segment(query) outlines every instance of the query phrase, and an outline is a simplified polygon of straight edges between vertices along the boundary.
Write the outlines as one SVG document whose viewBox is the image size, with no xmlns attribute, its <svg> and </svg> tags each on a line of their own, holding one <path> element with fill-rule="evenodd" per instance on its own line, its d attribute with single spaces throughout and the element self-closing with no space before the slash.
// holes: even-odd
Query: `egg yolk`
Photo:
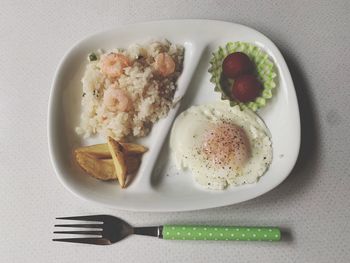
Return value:
<svg viewBox="0 0 350 263">
<path fill-rule="evenodd" d="M 245 132 L 242 128 L 234 124 L 226 123 L 222 123 L 209 130 L 205 133 L 203 137 L 202 150 L 204 157 L 216 166 L 227 166 L 230 168 L 238 168 L 242 167 L 248 161 L 250 153 L 250 148 L 249 141 Z"/>
</svg>

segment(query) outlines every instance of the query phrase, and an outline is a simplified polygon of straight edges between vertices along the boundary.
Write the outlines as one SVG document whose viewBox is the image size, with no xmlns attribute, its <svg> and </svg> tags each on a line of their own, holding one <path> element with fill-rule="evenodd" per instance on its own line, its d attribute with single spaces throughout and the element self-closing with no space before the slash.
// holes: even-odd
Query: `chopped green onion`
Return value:
<svg viewBox="0 0 350 263">
<path fill-rule="evenodd" d="M 97 59 L 97 57 L 95 53 L 90 53 L 88 57 L 89 59 L 89 61 L 96 61 Z"/>
</svg>

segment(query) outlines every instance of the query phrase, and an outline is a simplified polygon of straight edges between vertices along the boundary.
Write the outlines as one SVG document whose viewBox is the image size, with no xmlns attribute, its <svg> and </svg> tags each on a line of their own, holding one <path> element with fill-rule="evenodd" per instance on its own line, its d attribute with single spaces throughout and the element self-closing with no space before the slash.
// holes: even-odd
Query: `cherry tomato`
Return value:
<svg viewBox="0 0 350 263">
<path fill-rule="evenodd" d="M 232 87 L 232 96 L 236 99 L 241 102 L 247 102 L 255 100 L 261 93 L 263 89 L 263 86 L 255 76 L 251 74 L 246 74 L 248 75 L 243 75 L 237 78 L 234 83 Z"/>
<path fill-rule="evenodd" d="M 254 65 L 250 59 L 247 55 L 241 52 L 234 52 L 236 53 L 229 54 L 224 60 L 222 64 L 222 67 L 224 75 L 228 78 L 232 78 L 234 79 L 242 75 L 253 73 L 254 69 Z"/>
</svg>

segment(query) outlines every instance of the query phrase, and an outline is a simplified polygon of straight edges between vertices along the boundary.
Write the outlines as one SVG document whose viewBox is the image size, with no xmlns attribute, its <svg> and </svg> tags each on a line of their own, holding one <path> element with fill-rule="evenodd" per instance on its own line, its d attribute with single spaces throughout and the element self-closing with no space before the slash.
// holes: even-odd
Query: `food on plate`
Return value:
<svg viewBox="0 0 350 263">
<path fill-rule="evenodd" d="M 245 53 L 241 52 L 235 52 L 226 56 L 222 64 L 223 77 L 234 79 L 234 82 L 231 89 L 231 93 L 228 93 L 231 99 L 235 99 L 239 102 L 247 102 L 254 101 L 258 97 L 259 97 L 263 89 L 263 88 L 260 82 L 254 75 L 255 67 L 253 63 L 250 59 Z M 226 81 L 227 84 L 223 84 L 226 82 L 221 82 L 221 85 L 230 85 L 230 81 Z M 227 90 L 228 86 L 223 89 Z"/>
<path fill-rule="evenodd" d="M 124 69 L 130 66 L 131 66 L 131 61 L 128 57 L 123 54 L 119 53 L 111 52 L 107 54 L 106 54 L 101 57 L 100 69 L 102 73 L 106 75 L 106 77 L 111 79 L 120 77 L 124 73 Z"/>
<path fill-rule="evenodd" d="M 119 182 L 122 188 L 126 187 L 125 186 L 126 176 L 126 172 L 127 168 L 126 167 L 124 155 L 122 147 L 118 142 L 114 140 L 110 137 L 108 137 L 108 142 L 107 140 L 108 147 L 110 151 L 114 165 L 116 174 Z"/>
<path fill-rule="evenodd" d="M 141 158 L 139 156 L 133 155 L 127 155 L 125 157 L 125 161 L 126 169 L 127 174 L 131 174 L 135 173 L 138 169 L 141 163 Z M 113 162 L 113 160 L 109 159 L 109 160 Z"/>
<path fill-rule="evenodd" d="M 98 144 L 76 148 L 74 152 L 75 160 L 82 169 L 94 177 L 101 180 L 118 180 L 122 188 L 125 188 L 127 183 L 127 175 L 135 173 L 140 166 L 142 154 L 148 150 L 147 148 L 139 144 L 131 143 L 119 142 L 108 136 L 108 142 L 105 144 Z"/>
<path fill-rule="evenodd" d="M 222 64 L 222 67 L 223 73 L 227 78 L 231 78 L 234 79 L 242 75 L 248 74 L 252 74 L 254 71 L 255 66 L 254 65 L 250 59 L 245 53 L 241 52 L 235 52 L 226 56 Z"/>
<path fill-rule="evenodd" d="M 76 129 L 77 134 L 87 137 L 97 134 L 106 137 L 110 136 L 117 140 L 126 139 L 133 137 L 141 137 L 147 135 L 153 124 L 161 118 L 166 116 L 173 104 L 173 99 L 176 88 L 176 83 L 182 71 L 183 66 L 184 48 L 179 45 L 173 44 L 166 40 L 162 40 L 143 44 L 134 44 L 125 49 L 115 49 L 107 52 L 97 51 L 89 55 L 89 60 L 82 81 L 82 110 L 80 124 Z"/>
<path fill-rule="evenodd" d="M 107 143 L 105 144 L 99 144 L 81 147 L 75 149 L 75 153 L 85 153 L 94 156 L 95 158 L 102 159 L 108 159 L 112 158 L 111 155 L 110 151 L 109 151 Z"/>
<path fill-rule="evenodd" d="M 75 152 L 75 158 L 80 167 L 86 172 L 96 178 L 102 180 L 109 180 L 116 179 L 116 175 L 115 170 L 113 163 L 113 162 L 108 161 L 111 159 L 98 159 L 96 158 L 92 155 L 87 153 L 81 152 Z"/>
<path fill-rule="evenodd" d="M 113 88 L 105 90 L 103 98 L 103 103 L 106 109 L 111 112 L 128 112 L 131 108 L 132 104 L 130 99 L 127 93 L 121 89 L 117 88 L 116 89 L 113 85 Z"/>
<path fill-rule="evenodd" d="M 224 47 L 220 47 L 214 52 L 210 61 L 210 66 L 209 71 L 211 75 L 210 81 L 215 85 L 214 91 L 221 93 L 221 100 L 228 100 L 231 106 L 239 105 L 242 109 L 247 107 L 254 111 L 265 106 L 267 101 L 273 97 L 273 90 L 276 86 L 275 79 L 277 75 L 275 66 L 269 55 L 260 48 L 253 44 L 242 42 L 229 42 Z M 240 79 L 240 85 L 235 86 L 235 82 Z M 250 77 L 243 78 L 244 75 L 249 75 Z M 255 77 L 254 82 L 252 76 Z"/>
<path fill-rule="evenodd" d="M 127 154 L 142 154 L 148 151 L 148 148 L 144 146 L 139 144 L 131 143 L 120 142 L 121 146 L 122 144 L 123 149 L 126 153 Z"/>
<path fill-rule="evenodd" d="M 81 147 L 76 149 L 75 152 L 81 152 L 90 154 L 96 157 L 101 159 L 106 158 L 104 159 L 112 158 L 107 143 L 103 144 L 99 144 L 88 146 Z M 146 152 L 148 149 L 144 146 L 139 144 L 131 143 L 119 142 L 123 148 L 123 151 L 128 155 L 142 154 Z"/>
<path fill-rule="evenodd" d="M 246 74 L 248 75 L 243 75 L 236 78 L 232 87 L 232 94 L 233 98 L 234 98 L 241 102 L 247 102 L 255 100 L 261 93 L 263 89 L 262 85 L 259 81 L 255 76 L 251 74 Z"/>
<path fill-rule="evenodd" d="M 268 168 L 272 160 L 272 148 L 268 130 L 263 122 L 254 112 L 246 108 L 242 111 L 239 106 L 231 107 L 227 101 L 226 101 L 197 106 L 193 106 L 179 115 L 175 121 L 171 132 L 170 145 L 172 151 L 177 165 L 180 169 L 189 169 L 197 183 L 209 189 L 223 189 L 230 185 L 239 185 L 247 183 L 254 183 L 263 175 Z"/>
<path fill-rule="evenodd" d="M 166 77 L 174 73 L 176 66 L 175 62 L 169 54 L 162 52 L 164 53 L 159 53 L 155 58 L 155 60 L 154 67 L 157 72 L 164 77 Z"/>
<path fill-rule="evenodd" d="M 112 159 L 98 159 L 93 155 L 82 152 L 77 152 L 75 157 L 80 167 L 89 174 L 98 179 L 106 181 L 109 180 L 113 180 L 118 179 L 115 169 L 114 163 Z M 125 158 L 125 162 L 127 169 L 127 174 L 131 174 L 137 171 L 140 165 L 141 160 L 138 156 L 132 155 L 126 155 Z"/>
</svg>

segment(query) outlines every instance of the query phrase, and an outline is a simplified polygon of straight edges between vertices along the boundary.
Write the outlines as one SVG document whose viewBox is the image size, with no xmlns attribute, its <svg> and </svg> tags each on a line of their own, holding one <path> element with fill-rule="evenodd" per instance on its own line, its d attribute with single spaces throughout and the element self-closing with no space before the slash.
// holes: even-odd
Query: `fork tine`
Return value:
<svg viewBox="0 0 350 263">
<path fill-rule="evenodd" d="M 103 228 L 103 224 L 58 224 L 53 226 L 58 227 L 66 227 L 83 228 L 101 228 L 101 229 Z"/>
<path fill-rule="evenodd" d="M 65 217 L 58 217 L 55 219 L 70 220 L 75 220 L 88 221 L 92 221 L 99 222 L 103 221 L 103 215 L 93 215 L 89 216 L 81 216 Z"/>
<path fill-rule="evenodd" d="M 52 239 L 52 241 L 64 242 L 79 243 L 91 244 L 100 245 L 109 245 L 112 243 L 108 240 L 103 238 L 64 238 L 62 239 Z"/>
<path fill-rule="evenodd" d="M 102 231 L 54 231 L 54 234 L 78 234 L 93 235 L 102 235 Z"/>
</svg>

